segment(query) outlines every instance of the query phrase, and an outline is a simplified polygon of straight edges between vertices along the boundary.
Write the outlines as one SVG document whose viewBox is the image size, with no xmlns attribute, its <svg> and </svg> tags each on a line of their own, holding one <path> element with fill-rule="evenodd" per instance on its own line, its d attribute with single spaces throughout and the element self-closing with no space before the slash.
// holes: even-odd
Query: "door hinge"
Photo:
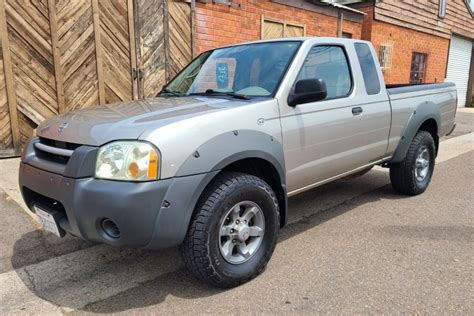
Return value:
<svg viewBox="0 0 474 316">
<path fill-rule="evenodd" d="M 144 75 L 144 73 L 142 69 L 140 68 L 134 68 L 133 71 L 133 80 L 142 80 Z"/>
</svg>

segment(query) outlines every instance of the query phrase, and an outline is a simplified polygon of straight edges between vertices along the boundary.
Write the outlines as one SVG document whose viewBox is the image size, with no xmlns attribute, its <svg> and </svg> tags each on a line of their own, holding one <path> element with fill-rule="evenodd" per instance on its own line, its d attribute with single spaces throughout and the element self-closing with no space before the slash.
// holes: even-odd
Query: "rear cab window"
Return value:
<svg viewBox="0 0 474 316">
<path fill-rule="evenodd" d="M 362 73 L 367 94 L 370 95 L 374 95 L 380 93 L 381 89 L 380 83 L 380 79 L 378 75 L 373 55 L 368 44 L 362 43 L 355 43 L 354 45 L 361 69 Z"/>
</svg>

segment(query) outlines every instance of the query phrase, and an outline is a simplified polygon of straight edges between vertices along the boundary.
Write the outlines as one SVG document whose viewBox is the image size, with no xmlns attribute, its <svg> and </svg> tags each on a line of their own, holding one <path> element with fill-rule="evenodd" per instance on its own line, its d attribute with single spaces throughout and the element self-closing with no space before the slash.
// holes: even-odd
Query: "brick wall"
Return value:
<svg viewBox="0 0 474 316">
<path fill-rule="evenodd" d="M 274 3 L 269 0 L 233 0 L 237 2 L 243 4 L 243 8 L 229 7 L 221 4 L 203 3 L 197 2 L 196 15 L 196 54 L 218 47 L 248 41 L 261 40 L 261 28 L 262 16 L 275 19 L 306 25 L 306 36 L 337 36 L 337 18 L 335 17 Z M 415 51 L 428 54 L 425 82 L 442 82 L 445 78 L 449 45 L 449 40 L 440 37 L 379 21 L 373 19 L 373 6 L 360 9 L 367 13 L 363 24 L 352 22 L 345 20 L 343 24 L 343 32 L 351 33 L 354 39 L 360 38 L 371 41 L 374 45 L 378 54 L 380 50 L 380 45 L 386 42 L 393 42 L 392 59 L 392 68 L 383 74 L 387 83 L 409 83 L 412 53 Z"/>
<path fill-rule="evenodd" d="M 196 2 L 196 54 L 218 47 L 248 41 L 253 41 L 261 39 L 261 26 L 262 16 L 306 25 L 306 36 L 337 36 L 337 17 L 330 16 L 275 3 L 268 0 L 232 0 L 234 2 L 243 4 L 243 8 L 238 8 L 226 6 L 221 4 L 204 3 Z M 360 23 L 344 21 L 343 26 L 343 32 L 351 33 L 353 38 L 360 39 L 362 27 Z"/>
<path fill-rule="evenodd" d="M 449 46 L 449 40 L 444 38 L 402 27 L 374 20 L 373 17 L 373 8 L 366 8 L 362 9 L 367 13 L 363 25 L 362 39 L 372 41 L 378 54 L 380 51 L 380 45 L 386 42 L 393 42 L 392 59 L 392 66 L 390 70 L 385 71 L 384 76 L 386 83 L 408 83 L 410 78 L 411 61 L 413 52 L 425 53 L 428 55 L 425 82 L 440 82 L 445 79 Z"/>
</svg>

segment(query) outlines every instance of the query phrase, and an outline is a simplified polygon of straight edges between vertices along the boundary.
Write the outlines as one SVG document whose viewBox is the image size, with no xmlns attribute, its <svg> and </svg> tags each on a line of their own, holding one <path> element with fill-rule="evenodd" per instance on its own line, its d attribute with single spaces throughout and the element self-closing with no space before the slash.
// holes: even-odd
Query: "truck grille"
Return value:
<svg viewBox="0 0 474 316">
<path fill-rule="evenodd" d="M 36 154 L 38 158 L 62 164 L 67 164 L 75 149 L 82 145 L 77 144 L 64 142 L 45 138 L 40 137 L 38 142 L 34 144 Z"/>
</svg>

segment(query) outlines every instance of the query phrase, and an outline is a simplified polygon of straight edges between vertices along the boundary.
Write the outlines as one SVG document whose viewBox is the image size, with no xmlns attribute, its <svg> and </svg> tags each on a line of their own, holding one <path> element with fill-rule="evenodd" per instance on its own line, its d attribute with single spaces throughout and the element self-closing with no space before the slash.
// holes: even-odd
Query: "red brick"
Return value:
<svg viewBox="0 0 474 316">
<path fill-rule="evenodd" d="M 439 82 L 444 81 L 445 77 L 449 45 L 449 40 L 447 39 L 414 30 L 374 20 L 373 17 L 373 8 L 365 8 L 364 10 L 367 14 L 364 20 L 363 26 L 362 39 L 369 40 L 374 44 L 377 54 L 380 50 L 380 46 L 385 42 L 393 42 L 392 59 L 392 68 L 384 73 L 384 78 L 387 83 L 409 83 L 412 54 L 414 52 L 426 53 L 428 56 L 425 82 Z"/>
<path fill-rule="evenodd" d="M 261 20 L 262 16 L 278 19 L 299 24 L 305 24 L 306 28 L 306 32 L 308 36 L 337 36 L 337 18 L 335 17 L 295 8 L 283 5 L 266 0 L 253 1 L 249 0 L 243 0 L 237 1 L 232 1 L 244 4 L 243 8 L 230 8 L 224 5 L 208 3 L 206 4 L 197 2 L 196 15 L 196 53 L 198 54 L 206 50 L 221 46 L 242 42 L 252 41 L 261 39 Z M 353 34 L 353 38 L 361 38 L 362 30 L 362 25 L 359 23 L 344 21 L 343 26 L 343 31 Z M 204 38 L 200 34 L 206 35 Z"/>
</svg>

